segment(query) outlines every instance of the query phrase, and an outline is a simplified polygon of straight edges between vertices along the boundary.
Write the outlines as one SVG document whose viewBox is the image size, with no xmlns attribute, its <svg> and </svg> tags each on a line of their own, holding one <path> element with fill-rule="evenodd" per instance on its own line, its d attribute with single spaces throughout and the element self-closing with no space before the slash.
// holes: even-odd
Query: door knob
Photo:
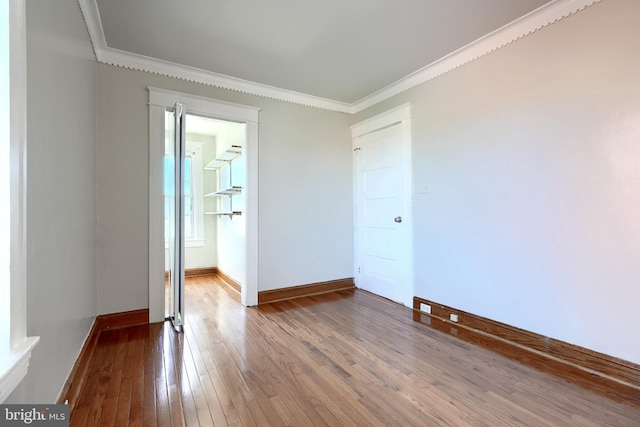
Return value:
<svg viewBox="0 0 640 427">
<path fill-rule="evenodd" d="M 402 217 L 400 216 L 398 216 L 394 218 L 394 221 L 397 223 L 401 223 L 402 221 Z"/>
</svg>

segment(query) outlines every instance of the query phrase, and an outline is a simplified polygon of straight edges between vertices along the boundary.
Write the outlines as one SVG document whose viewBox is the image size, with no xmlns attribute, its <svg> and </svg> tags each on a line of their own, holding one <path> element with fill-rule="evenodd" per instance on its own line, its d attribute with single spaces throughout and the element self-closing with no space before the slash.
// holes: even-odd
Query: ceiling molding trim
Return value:
<svg viewBox="0 0 640 427">
<path fill-rule="evenodd" d="M 352 104 L 351 114 L 355 114 L 412 88 L 471 62 L 533 33 L 547 26 L 583 10 L 603 0 L 555 0 L 547 4 L 451 53 L 442 58 L 374 93 Z"/>
<path fill-rule="evenodd" d="M 294 91 L 279 88 L 204 70 L 154 58 L 123 51 L 108 47 L 104 33 L 96 0 L 78 0 L 85 20 L 98 62 L 119 67 L 156 74 L 239 92 L 321 109 L 345 113 L 351 113 L 352 104 L 309 95 Z"/>
<path fill-rule="evenodd" d="M 96 0 L 77 0 L 86 25 L 96 58 L 99 60 L 98 55 L 99 52 L 107 48 L 106 39 L 104 34 L 98 7 Z"/>
<path fill-rule="evenodd" d="M 98 62 L 129 69 L 147 72 L 248 94 L 336 112 L 355 114 L 419 85 L 460 67 L 531 34 L 547 26 L 572 15 L 603 0 L 555 0 L 492 32 L 430 64 L 375 92 L 352 104 L 318 97 L 237 78 L 204 70 L 110 48 L 107 45 L 96 0 L 78 0 Z"/>
<path fill-rule="evenodd" d="M 366 119 L 351 126 L 351 134 L 352 138 L 357 138 L 378 130 L 400 123 L 407 120 L 411 119 L 411 103 L 406 103 L 387 111 Z"/>
<path fill-rule="evenodd" d="M 347 113 L 351 111 L 351 104 L 326 99 L 262 84 L 183 65 L 109 48 L 105 48 L 98 52 L 97 57 L 99 62 L 120 67 L 157 74 L 229 90 L 302 105 L 338 112 Z"/>
</svg>

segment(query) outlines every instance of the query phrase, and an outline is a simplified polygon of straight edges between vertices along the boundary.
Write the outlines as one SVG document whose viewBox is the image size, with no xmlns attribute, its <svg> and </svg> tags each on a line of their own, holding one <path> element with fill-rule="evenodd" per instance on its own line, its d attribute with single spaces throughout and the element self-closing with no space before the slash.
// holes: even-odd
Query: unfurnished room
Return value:
<svg viewBox="0 0 640 427">
<path fill-rule="evenodd" d="M 640 3 L 636 0 L 273 0 L 2 0 L 2 102 L 0 276 L 0 425 L 160 426 L 640 426 L 640 118 Z"/>
</svg>

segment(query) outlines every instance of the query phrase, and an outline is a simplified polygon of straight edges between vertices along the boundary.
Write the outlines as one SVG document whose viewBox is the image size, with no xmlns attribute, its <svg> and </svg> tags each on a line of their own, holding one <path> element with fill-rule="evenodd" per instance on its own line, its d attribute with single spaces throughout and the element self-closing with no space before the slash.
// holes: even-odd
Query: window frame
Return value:
<svg viewBox="0 0 640 427">
<path fill-rule="evenodd" d="M 193 218 L 192 225 L 194 233 L 192 237 L 185 237 L 185 243 L 186 247 L 195 247 L 204 246 L 204 193 L 203 172 L 204 168 L 203 161 L 203 143 L 191 141 L 188 133 L 186 136 L 186 151 L 193 154 L 187 154 L 191 159 L 191 184 L 193 208 Z"/>
<path fill-rule="evenodd" d="M 191 141 L 187 132 L 186 137 L 186 157 L 191 157 L 191 188 L 193 204 L 193 217 L 192 224 L 193 235 L 185 238 L 185 248 L 205 247 L 204 228 L 204 177 L 203 173 L 204 167 L 203 154 L 204 146 L 203 142 Z M 168 137 L 166 126 L 168 122 L 170 109 L 167 108 L 164 115 L 165 119 L 165 138 Z M 168 195 L 163 193 L 164 206 L 166 206 Z M 168 241 L 165 240 L 165 249 L 168 249 Z M 169 154 L 165 149 L 165 159 Z M 166 234 L 166 223 L 165 225 L 165 236 Z M 166 176 L 165 170 L 162 172 Z"/>
<path fill-rule="evenodd" d="M 3 51 L 3 61 L 9 60 L 9 74 L 2 73 L 2 86 L 9 85 L 9 106 L 4 99 L 2 108 L 9 111 L 9 170 L 3 169 L 1 178 L 4 182 L 9 181 L 9 194 L 3 197 L 2 203 L 10 206 L 9 244 L 10 248 L 10 266 L 3 265 L 0 280 L 1 294 L 9 294 L 9 312 L 4 314 L 0 327 L 9 328 L 9 338 L 0 343 L 0 403 L 4 402 L 27 374 L 31 352 L 38 342 L 40 337 L 27 337 L 26 330 L 26 225 L 26 183 L 27 116 L 26 103 L 27 99 L 26 76 L 26 0 L 3 0 L 0 4 L 3 20 L 8 18 L 2 35 Z M 6 244 L 6 233 L 3 233 L 3 244 Z M 5 141 L 2 150 L 8 149 Z M 8 52 L 5 51 L 8 41 Z"/>
</svg>

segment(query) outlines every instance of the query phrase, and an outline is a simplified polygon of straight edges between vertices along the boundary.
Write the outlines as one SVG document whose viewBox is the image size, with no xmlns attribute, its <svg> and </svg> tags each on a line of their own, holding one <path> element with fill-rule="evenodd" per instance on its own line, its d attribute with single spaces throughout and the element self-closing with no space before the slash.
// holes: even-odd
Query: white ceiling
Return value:
<svg viewBox="0 0 640 427">
<path fill-rule="evenodd" d="M 106 47 L 192 67 L 249 81 L 331 100 L 352 104 L 546 4 L 548 0 L 128 0 L 96 0 Z"/>
</svg>

